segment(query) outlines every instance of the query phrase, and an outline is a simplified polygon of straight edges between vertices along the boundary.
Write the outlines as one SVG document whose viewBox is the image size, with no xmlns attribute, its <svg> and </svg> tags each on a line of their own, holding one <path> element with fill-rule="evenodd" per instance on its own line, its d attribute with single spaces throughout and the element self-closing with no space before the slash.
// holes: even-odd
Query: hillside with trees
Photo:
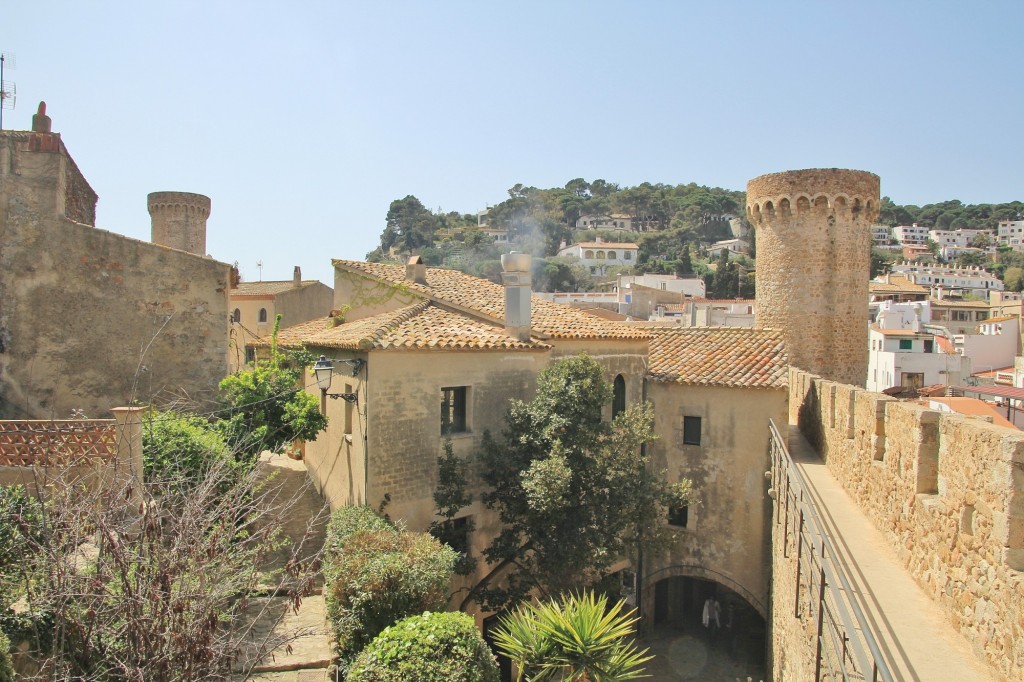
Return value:
<svg viewBox="0 0 1024 682">
<path fill-rule="evenodd" d="M 514 249 L 534 255 L 534 287 L 540 291 L 589 291 L 597 284 L 591 275 L 576 259 L 556 256 L 560 245 L 597 239 L 635 242 L 641 250 L 630 272 L 704 277 L 709 298 L 753 297 L 756 235 L 745 217 L 745 192 L 695 184 L 673 185 L 645 182 L 629 188 L 601 179 L 574 178 L 561 187 L 542 189 L 518 183 L 508 190 L 508 198 L 489 208 L 481 217 L 468 213 L 431 211 L 413 194 L 391 202 L 378 248 L 366 255 L 369 261 L 401 260 L 409 254 L 420 254 L 427 265 L 449 267 L 496 281 L 500 281 L 500 255 Z M 941 229 L 976 228 L 994 229 L 1000 220 L 1019 218 L 1024 212 L 1024 202 L 1015 201 L 997 204 L 964 204 L 957 199 L 922 206 L 897 204 L 883 196 L 878 222 L 886 225 L 916 224 Z M 751 245 L 751 257 L 709 258 L 705 250 L 713 242 L 734 237 L 733 229 L 739 229 Z M 601 220 L 631 225 L 632 230 L 593 229 Z M 885 261 L 878 255 L 873 262 L 872 275 L 884 267 Z M 500 233 L 507 241 L 495 240 Z M 724 264 L 728 272 L 719 272 Z M 586 224 L 577 228 L 582 218 Z"/>
</svg>

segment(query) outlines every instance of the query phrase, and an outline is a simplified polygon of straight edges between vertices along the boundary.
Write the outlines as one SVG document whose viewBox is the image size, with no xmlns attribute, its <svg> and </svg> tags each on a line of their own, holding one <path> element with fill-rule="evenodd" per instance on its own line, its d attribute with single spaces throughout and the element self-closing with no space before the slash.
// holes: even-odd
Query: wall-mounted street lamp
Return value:
<svg viewBox="0 0 1024 682">
<path fill-rule="evenodd" d="M 322 392 L 322 396 L 336 399 L 340 398 L 351 403 L 358 403 L 358 395 L 354 393 L 344 393 L 328 394 L 333 376 L 333 366 L 335 362 L 346 364 L 352 368 L 352 377 L 357 376 L 365 361 L 361 359 L 328 359 L 322 354 L 312 368 L 318 385 Z"/>
</svg>

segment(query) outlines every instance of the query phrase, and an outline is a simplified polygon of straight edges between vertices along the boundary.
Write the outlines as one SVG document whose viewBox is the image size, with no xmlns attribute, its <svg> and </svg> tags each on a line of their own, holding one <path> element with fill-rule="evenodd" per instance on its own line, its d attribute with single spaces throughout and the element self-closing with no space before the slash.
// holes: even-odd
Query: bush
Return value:
<svg viewBox="0 0 1024 682">
<path fill-rule="evenodd" d="M 418 613 L 445 608 L 457 553 L 425 533 L 411 533 L 392 525 L 365 507 L 348 507 L 337 510 L 332 516 L 328 532 L 326 564 L 324 569 L 325 597 L 329 618 L 333 626 L 342 660 L 349 660 L 385 628 L 400 619 Z"/>
<path fill-rule="evenodd" d="M 170 412 L 149 411 L 143 420 L 143 455 L 146 482 L 160 489 L 179 489 L 184 485 L 193 485 L 203 479 L 212 466 L 220 462 L 233 462 L 230 449 L 215 427 L 201 417 Z"/>
<path fill-rule="evenodd" d="M 16 679 L 10 650 L 11 648 L 9 638 L 0 630 L 0 682 L 12 682 Z"/>
<path fill-rule="evenodd" d="M 497 682 L 499 678 L 498 666 L 487 644 L 481 637 L 472 618 L 464 613 L 428 613 L 407 618 L 381 632 L 358 656 L 349 673 L 347 682 Z"/>
</svg>

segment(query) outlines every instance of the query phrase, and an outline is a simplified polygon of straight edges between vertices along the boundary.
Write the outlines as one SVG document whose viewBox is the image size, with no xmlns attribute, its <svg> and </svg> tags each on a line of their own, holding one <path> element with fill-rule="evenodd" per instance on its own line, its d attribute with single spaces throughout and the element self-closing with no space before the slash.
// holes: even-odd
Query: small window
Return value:
<svg viewBox="0 0 1024 682">
<path fill-rule="evenodd" d="M 247 363 L 254 363 L 256 359 L 255 348 L 247 347 L 245 351 L 245 357 Z"/>
<path fill-rule="evenodd" d="M 589 250 L 584 253 L 584 258 L 589 259 L 593 259 L 594 257 L 594 252 Z"/>
<path fill-rule="evenodd" d="M 899 339 L 899 350 L 912 350 L 912 343 L 913 343 L 912 339 Z"/>
<path fill-rule="evenodd" d="M 469 516 L 451 519 L 451 533 L 447 539 L 450 543 L 451 548 L 460 554 L 468 556 L 470 547 L 469 540 L 469 529 L 470 531 Z"/>
<path fill-rule="evenodd" d="M 624 379 L 621 374 L 616 376 L 613 386 L 612 419 L 625 410 L 626 406 L 626 387 Z"/>
<path fill-rule="evenodd" d="M 623 259 L 628 261 L 632 259 L 632 253 L 628 251 L 627 251 L 623 253 Z"/>
<path fill-rule="evenodd" d="M 683 425 L 683 443 L 689 445 L 701 445 L 701 418 L 694 416 L 684 416 Z"/>
<path fill-rule="evenodd" d="M 441 418 L 441 434 L 463 433 L 468 431 L 467 418 L 467 387 L 450 387 L 442 389 Z"/>
<path fill-rule="evenodd" d="M 240 323 L 240 317 L 241 319 L 240 310 L 241 309 L 235 308 L 232 314 L 232 322 L 236 323 Z"/>
<path fill-rule="evenodd" d="M 688 527 L 688 505 L 683 505 L 685 506 L 674 508 L 670 508 L 668 512 L 668 521 L 669 525 L 684 528 Z"/>
<path fill-rule="evenodd" d="M 267 311 L 265 308 L 261 308 L 258 315 L 258 323 L 267 323 Z"/>
<path fill-rule="evenodd" d="M 923 342 L 924 348 L 924 353 L 934 353 L 934 340 L 926 340 Z"/>
<path fill-rule="evenodd" d="M 617 257 L 616 252 L 614 251 L 609 251 L 607 254 L 607 258 L 610 259 L 616 259 Z"/>
</svg>

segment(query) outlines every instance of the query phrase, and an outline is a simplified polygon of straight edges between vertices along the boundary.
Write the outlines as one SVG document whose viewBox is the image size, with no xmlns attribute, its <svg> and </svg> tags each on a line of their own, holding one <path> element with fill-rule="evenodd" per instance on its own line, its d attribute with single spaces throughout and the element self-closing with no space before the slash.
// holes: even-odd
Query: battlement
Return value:
<svg viewBox="0 0 1024 682">
<path fill-rule="evenodd" d="M 876 219 L 879 211 L 880 180 L 877 175 L 863 171 L 839 169 L 808 169 L 762 175 L 749 181 L 747 191 L 747 218 L 757 227 L 779 220 L 789 220 L 793 214 L 841 214 L 850 220 L 872 222 Z"/>
<path fill-rule="evenodd" d="M 1024 675 L 1024 641 L 1017 635 L 1024 625 L 1024 433 L 974 418 L 940 412 L 792 369 L 790 375 L 790 418 L 818 451 L 833 476 L 886 538 L 902 564 L 924 590 L 947 614 L 950 621 L 995 668 L 1012 680 Z"/>
<path fill-rule="evenodd" d="M 206 223 L 211 211 L 211 201 L 209 197 L 195 193 L 175 191 L 151 192 L 147 198 L 148 209 L 152 219 L 152 242 L 199 255 L 206 255 Z"/>
</svg>

